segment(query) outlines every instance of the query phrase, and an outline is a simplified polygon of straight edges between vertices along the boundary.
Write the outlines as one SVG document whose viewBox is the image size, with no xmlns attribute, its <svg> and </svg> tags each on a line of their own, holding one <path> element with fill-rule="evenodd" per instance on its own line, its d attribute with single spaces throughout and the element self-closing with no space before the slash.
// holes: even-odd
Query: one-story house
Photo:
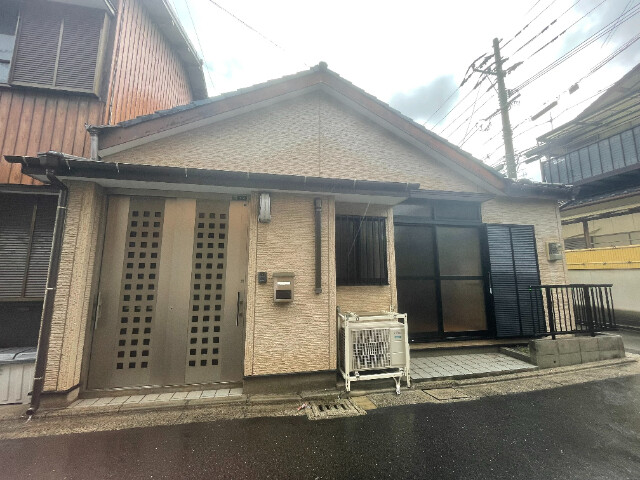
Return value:
<svg viewBox="0 0 640 480">
<path fill-rule="evenodd" d="M 51 152 L 34 157 L 8 157 L 9 161 L 22 163 L 24 173 L 67 186 L 66 219 L 60 242 L 56 292 L 48 320 L 50 335 L 39 346 L 47 349 L 42 401 L 65 403 L 88 391 L 111 389 L 129 391 L 143 387 L 241 383 L 247 391 L 267 390 L 278 381 L 299 386 L 336 385 L 336 311 L 406 311 L 411 342 L 465 338 L 528 337 L 534 332 L 529 285 L 566 283 L 566 262 L 547 258 L 547 244 L 562 241 L 558 201 L 571 193 L 566 186 L 511 181 L 468 154 L 337 75 L 322 63 L 306 71 L 235 92 L 104 127 L 91 126 L 92 159 Z"/>
</svg>

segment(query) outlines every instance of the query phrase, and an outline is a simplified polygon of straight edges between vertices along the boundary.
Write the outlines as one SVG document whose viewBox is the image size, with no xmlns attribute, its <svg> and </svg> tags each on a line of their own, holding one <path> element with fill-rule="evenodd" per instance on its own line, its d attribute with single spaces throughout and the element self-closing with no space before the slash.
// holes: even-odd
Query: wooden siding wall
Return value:
<svg viewBox="0 0 640 480">
<path fill-rule="evenodd" d="M 94 98 L 83 96 L 74 96 L 57 93 L 22 89 L 18 90 L 0 89 L 0 183 L 33 185 L 40 183 L 21 173 L 21 166 L 17 164 L 10 164 L 4 160 L 4 155 L 35 155 L 39 152 L 51 150 L 64 152 L 79 156 L 90 156 L 90 139 L 84 128 L 85 123 L 95 124 L 100 123 L 103 110 L 103 103 Z"/>
<path fill-rule="evenodd" d="M 119 15 L 112 61 L 114 67 L 111 72 L 108 97 L 109 103 L 102 123 L 113 124 L 142 115 L 188 103 L 193 99 L 187 75 L 179 58 L 162 35 L 161 27 L 154 24 L 139 0 L 120 0 L 118 7 Z"/>
<path fill-rule="evenodd" d="M 192 94 L 186 72 L 179 58 L 162 34 L 162 27 L 154 24 L 139 0 L 120 0 L 118 4 L 118 16 L 115 20 L 115 36 L 110 40 L 113 47 L 105 60 L 105 76 L 108 80 L 108 86 L 104 90 L 108 103 L 91 96 L 72 94 L 61 91 L 48 91 L 22 88 L 18 89 L 0 88 L 0 183 L 32 185 L 40 183 L 22 174 L 20 165 L 10 164 L 4 160 L 4 155 L 35 155 L 39 152 L 51 150 L 88 157 L 90 153 L 90 139 L 85 129 L 85 124 L 113 124 L 164 109 L 192 102 Z"/>
</svg>

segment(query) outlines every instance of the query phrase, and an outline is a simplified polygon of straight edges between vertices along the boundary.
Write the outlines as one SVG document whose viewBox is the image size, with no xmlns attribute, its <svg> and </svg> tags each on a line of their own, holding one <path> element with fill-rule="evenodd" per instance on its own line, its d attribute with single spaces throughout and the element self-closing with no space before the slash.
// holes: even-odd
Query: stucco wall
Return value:
<svg viewBox="0 0 640 480">
<path fill-rule="evenodd" d="M 66 222 L 61 255 L 61 260 L 53 312 L 49 352 L 47 360 L 44 387 L 44 391 L 63 391 L 69 389 L 79 383 L 86 329 L 92 313 L 92 296 L 96 291 L 92 288 L 96 282 L 95 267 L 99 254 L 96 248 L 99 242 L 100 226 L 103 216 L 105 198 L 101 188 L 94 183 L 69 182 L 69 197 Z"/>
<path fill-rule="evenodd" d="M 565 260 L 559 261 L 547 261 L 546 246 L 547 242 L 562 242 L 560 215 L 556 201 L 495 198 L 482 204 L 482 222 L 490 224 L 511 224 L 534 225 L 541 279 L 542 284 L 562 284 L 567 283 L 567 272 Z"/>
<path fill-rule="evenodd" d="M 322 220 L 322 293 L 315 293 L 315 247 L 314 196 L 271 193 L 271 223 L 257 223 L 257 194 L 252 195 L 249 235 L 249 259 L 245 367 L 245 375 L 257 375 L 328 370 L 335 368 L 335 264 L 334 203 L 332 197 L 323 197 Z M 293 302 L 276 304 L 273 300 L 273 272 L 291 272 L 295 273 Z M 259 271 L 267 271 L 268 279 L 267 284 L 258 284 L 256 278 Z"/>
<path fill-rule="evenodd" d="M 568 275 L 569 283 L 582 284 L 613 284 L 612 291 L 613 303 L 616 310 L 622 310 L 640 312 L 640 299 L 638 295 L 638 285 L 640 285 L 640 269 L 631 269 L 621 270 L 569 270 Z"/>
<path fill-rule="evenodd" d="M 422 188 L 474 192 L 481 191 L 477 185 L 460 176 L 414 147 L 323 93 L 313 93 L 183 133 L 178 134 L 115 154 L 103 157 L 105 161 L 227 170 L 398 182 L 419 182 Z"/>
</svg>

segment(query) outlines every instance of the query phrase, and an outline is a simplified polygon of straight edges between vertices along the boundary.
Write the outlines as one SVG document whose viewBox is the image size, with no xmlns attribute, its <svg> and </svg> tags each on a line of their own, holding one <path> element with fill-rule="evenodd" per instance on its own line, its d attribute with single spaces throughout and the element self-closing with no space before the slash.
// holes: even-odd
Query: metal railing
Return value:
<svg viewBox="0 0 640 480">
<path fill-rule="evenodd" d="M 617 329 L 615 319 L 611 284 L 574 284 L 570 285 L 538 285 L 529 287 L 535 336 L 542 336 L 550 335 L 554 340 L 558 334 L 576 334 L 581 333 L 593 335 L 598 332 Z"/>
</svg>

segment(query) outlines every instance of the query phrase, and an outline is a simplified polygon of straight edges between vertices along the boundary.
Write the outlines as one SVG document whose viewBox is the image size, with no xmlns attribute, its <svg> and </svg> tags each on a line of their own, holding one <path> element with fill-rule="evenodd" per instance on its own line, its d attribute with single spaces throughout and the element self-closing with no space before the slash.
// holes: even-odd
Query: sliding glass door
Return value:
<svg viewBox="0 0 640 480">
<path fill-rule="evenodd" d="M 487 318 L 487 293 L 481 231 L 480 226 L 464 226 L 409 224 L 395 224 L 396 273 L 399 311 L 408 314 L 409 331 L 413 340 L 459 336 L 478 336 L 487 334 L 489 330 Z"/>
</svg>

